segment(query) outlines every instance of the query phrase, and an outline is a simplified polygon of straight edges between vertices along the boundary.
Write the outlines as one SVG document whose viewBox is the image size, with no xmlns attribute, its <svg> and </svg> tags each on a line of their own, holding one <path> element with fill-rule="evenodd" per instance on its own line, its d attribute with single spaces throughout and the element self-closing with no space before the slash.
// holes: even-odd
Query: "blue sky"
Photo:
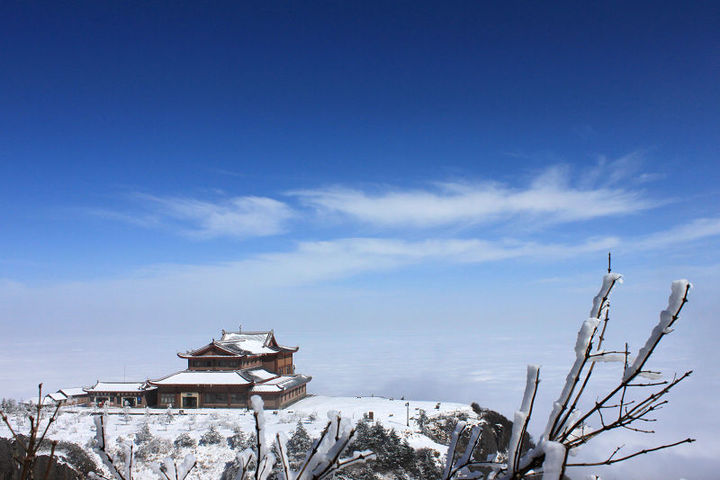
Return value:
<svg viewBox="0 0 720 480">
<path fill-rule="evenodd" d="M 360 383 L 377 394 L 413 394 L 460 401 L 478 399 L 509 414 L 519 401 L 525 363 L 543 363 L 549 389 L 562 379 L 576 331 L 599 284 L 609 249 L 626 281 L 615 302 L 626 319 L 622 333 L 638 346 L 664 306 L 672 279 L 686 276 L 697 284 L 687 317 L 666 353 L 670 368 L 697 368 L 696 377 L 677 403 L 720 391 L 720 377 L 708 366 L 720 362 L 711 336 L 718 307 L 720 135 L 720 9 L 715 2 L 605 2 L 601 4 L 506 2 L 494 6 L 481 2 L 243 2 L 196 3 L 7 2 L 0 6 L 0 316 L 4 333 L 1 380 L 9 395 L 26 396 L 41 379 L 55 388 L 126 374 L 142 378 L 182 368 L 173 353 L 209 340 L 223 328 L 275 328 L 281 341 L 302 345 L 298 363 L 314 377 L 315 391 L 351 395 Z M 333 358 L 346 355 L 349 370 L 368 357 L 380 362 L 370 373 L 357 370 L 357 384 L 337 382 Z M 445 370 L 441 381 L 431 362 L 468 350 L 466 366 Z M 16 357 L 28 349 L 40 349 L 45 368 Z M 462 347 L 454 343 L 457 330 L 467 331 Z M 702 451 L 719 452 L 716 440 Z"/>
</svg>

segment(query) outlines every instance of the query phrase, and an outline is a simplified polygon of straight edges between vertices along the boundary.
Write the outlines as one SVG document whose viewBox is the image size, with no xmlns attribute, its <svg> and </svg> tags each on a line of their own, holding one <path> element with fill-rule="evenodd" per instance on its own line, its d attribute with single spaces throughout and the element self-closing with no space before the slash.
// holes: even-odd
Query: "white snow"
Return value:
<svg viewBox="0 0 720 480">
<path fill-rule="evenodd" d="M 257 385 L 253 386 L 251 390 L 252 392 L 261 393 L 278 392 L 283 390 L 280 386 L 272 384 L 273 385 L 267 385 L 263 384 L 261 385 Z"/>
<path fill-rule="evenodd" d="M 622 283 L 622 275 L 615 273 L 609 273 L 603 276 L 603 282 L 600 290 L 593 300 L 593 304 L 590 313 L 590 318 L 600 318 L 602 313 L 601 309 L 603 309 L 607 306 L 607 302 L 603 303 L 603 299 L 608 297 L 610 290 L 614 283 Z"/>
<path fill-rule="evenodd" d="M 528 365 L 526 375 L 526 385 L 523 398 L 521 405 L 520 410 L 515 412 L 513 426 L 509 445 L 508 458 L 508 463 L 509 471 L 513 472 L 515 468 L 516 453 L 521 439 L 522 430 L 530 413 L 530 408 L 536 383 L 539 379 L 539 365 Z"/>
<path fill-rule="evenodd" d="M 254 385 L 251 390 L 253 392 L 277 392 L 282 391 L 289 387 L 295 386 L 301 384 L 303 379 L 309 378 L 301 375 L 295 375 L 291 376 L 278 376 L 260 384 Z"/>
<path fill-rule="evenodd" d="M 277 373 L 273 373 L 263 369 L 256 369 L 246 370 L 246 373 L 254 377 L 260 381 L 267 380 L 278 377 Z"/>
<path fill-rule="evenodd" d="M 277 353 L 277 349 L 271 348 L 266 345 L 269 336 L 269 332 L 249 333 L 225 332 L 220 341 L 216 342 L 222 345 L 228 345 L 248 352 L 252 354 Z"/>
<path fill-rule="evenodd" d="M 542 480 L 560 480 L 560 476 L 562 472 L 562 467 L 565 460 L 565 448 L 562 444 L 557 442 L 546 441 L 541 444 L 545 457 L 543 464 L 543 471 Z"/>
<path fill-rule="evenodd" d="M 626 355 L 618 353 L 610 352 L 606 352 L 603 351 L 593 354 L 589 361 L 596 362 L 624 362 L 625 356 Z"/>
<path fill-rule="evenodd" d="M 99 382 L 92 387 L 86 389 L 87 392 L 99 393 L 120 392 L 133 392 L 131 393 L 141 392 L 145 390 L 143 382 Z"/>
<path fill-rule="evenodd" d="M 63 394 L 67 397 L 69 398 L 79 396 L 83 396 L 87 395 L 87 392 L 81 387 L 74 387 L 70 388 L 64 388 L 59 390 L 59 392 Z"/>
<path fill-rule="evenodd" d="M 67 400 L 67 397 L 63 394 L 59 392 L 55 392 L 47 395 L 49 398 L 56 402 Z"/>
<path fill-rule="evenodd" d="M 584 357 L 592 337 L 595 332 L 600 320 L 596 318 L 589 318 L 583 324 L 578 334 L 575 347 L 576 360 L 566 378 L 566 382 L 559 398 L 554 404 L 553 410 L 550 416 L 543 437 L 550 438 L 551 431 L 556 419 L 561 412 L 563 405 L 566 405 L 574 387 L 574 381 L 580 373 L 584 361 Z"/>
<path fill-rule="evenodd" d="M 625 373 L 624 379 L 627 379 L 637 374 L 643 367 L 653 349 L 663 335 L 671 331 L 670 327 L 673 322 L 673 317 L 678 311 L 681 306 L 685 293 L 688 288 L 692 288 L 692 284 L 686 279 L 673 281 L 671 287 L 671 294 L 668 301 L 668 307 L 660 313 L 660 318 L 658 323 L 652 331 L 645 344 L 640 350 L 637 356 Z"/>
<path fill-rule="evenodd" d="M 609 273 L 603 276 L 603 282 L 598 293 L 594 298 L 589 318 L 583 322 L 576 341 L 575 349 L 576 359 L 569 373 L 568 373 L 564 387 L 550 414 L 546 428 L 542 436 L 546 439 L 551 439 L 552 430 L 558 417 L 563 412 L 563 407 L 567 405 L 569 398 L 573 391 L 575 382 L 579 375 L 584 364 L 586 352 L 599 324 L 602 312 L 608 305 L 607 299 L 610 293 L 611 289 L 615 283 L 622 283 L 622 275 L 615 273 Z"/>
<path fill-rule="evenodd" d="M 264 412 L 268 442 L 280 431 L 289 436 L 295 429 L 298 421 L 302 422 L 310 435 L 315 438 L 319 437 L 328 420 L 328 412 L 337 411 L 344 417 L 355 423 L 372 410 L 375 420 L 381 422 L 384 427 L 394 429 L 414 448 L 432 448 L 444 456 L 448 447 L 436 443 L 421 433 L 414 419 L 420 409 L 425 410 L 430 417 L 439 413 L 463 412 L 475 419 L 475 415 L 468 405 L 442 402 L 436 410 L 436 402 L 390 399 L 379 397 L 343 397 L 309 396 L 282 410 L 268 410 Z M 182 415 L 178 409 L 172 409 L 172 422 L 166 422 L 167 409 L 153 409 L 131 408 L 126 422 L 121 408 L 108 408 L 106 435 L 109 446 L 117 452 L 119 437 L 129 442 L 142 425 L 147 421 L 154 436 L 173 441 L 182 433 L 187 433 L 196 440 L 212 425 L 225 437 L 233 436 L 233 429 L 239 427 L 248 436 L 255 430 L 253 412 L 246 409 L 185 409 Z M 92 413 L 99 411 L 89 407 L 64 406 L 58 419 L 50 428 L 49 438 L 72 442 L 83 446 L 96 436 Z M 226 463 L 234 459 L 237 453 L 222 444 L 202 446 L 179 451 L 180 458 L 189 453 L 195 454 L 198 464 L 191 474 L 192 478 L 215 479 L 220 477 Z M 157 476 L 148 465 L 138 463 L 135 467 L 135 480 L 156 480 Z M 0 436 L 9 437 L 10 433 L 5 426 L 0 425 Z M 407 403 L 410 403 L 410 427 L 406 426 Z M 163 462 L 167 453 L 153 459 L 157 462 Z M 102 463 L 99 457 L 95 457 L 97 464 Z"/>
<path fill-rule="evenodd" d="M 184 371 L 169 376 L 159 380 L 153 380 L 151 383 L 161 385 L 248 385 L 250 382 L 234 371 L 219 371 L 215 372 L 203 371 Z"/>
</svg>

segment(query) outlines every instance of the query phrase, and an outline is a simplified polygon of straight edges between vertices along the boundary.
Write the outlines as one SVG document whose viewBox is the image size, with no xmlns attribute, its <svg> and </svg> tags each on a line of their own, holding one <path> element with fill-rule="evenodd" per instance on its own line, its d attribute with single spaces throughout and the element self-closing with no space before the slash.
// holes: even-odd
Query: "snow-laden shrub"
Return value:
<svg viewBox="0 0 720 480">
<path fill-rule="evenodd" d="M 151 439 L 145 442 L 136 449 L 134 453 L 136 459 L 146 462 L 151 459 L 166 455 L 172 451 L 173 444 L 167 439 L 159 437 L 152 437 Z"/>
<path fill-rule="evenodd" d="M 244 433 L 239 427 L 235 427 L 233 431 L 233 435 L 227 438 L 228 447 L 234 450 L 242 450 L 246 448 L 250 448 L 247 437 Z"/>
<path fill-rule="evenodd" d="M 428 419 L 423 433 L 435 442 L 444 445 L 448 445 L 457 424 L 461 421 L 467 421 L 469 417 L 466 412 L 459 411 L 457 412 L 451 412 L 443 414 L 435 415 Z"/>
<path fill-rule="evenodd" d="M 365 418 L 356 423 L 355 436 L 350 448 L 371 450 L 377 455 L 376 460 L 358 468 L 353 468 L 348 471 L 357 478 L 374 478 L 371 473 L 383 476 L 389 474 L 399 478 L 431 480 L 439 477 L 438 473 L 439 469 L 436 459 L 426 452 L 422 453 L 423 457 L 418 456 L 417 452 L 410 446 L 406 439 L 402 439 L 394 429 L 387 430 L 379 421 L 371 425 Z M 425 467 L 420 467 L 421 461 Z"/>
<path fill-rule="evenodd" d="M 7 414 L 12 414 L 16 412 L 18 408 L 18 402 L 14 399 L 10 398 L 10 399 L 3 398 L 0 402 L 0 409 Z"/>
<path fill-rule="evenodd" d="M 139 446 L 143 444 L 148 442 L 154 438 L 149 426 L 148 423 L 143 423 L 135 434 L 134 437 L 134 443 Z"/>
<path fill-rule="evenodd" d="M 224 437 L 216 430 L 214 425 L 211 425 L 207 431 L 200 437 L 199 445 L 216 445 L 221 443 L 224 441 Z"/>
<path fill-rule="evenodd" d="M 187 433 L 182 433 L 175 439 L 173 443 L 176 448 L 193 448 L 197 446 L 197 441 Z"/>
</svg>

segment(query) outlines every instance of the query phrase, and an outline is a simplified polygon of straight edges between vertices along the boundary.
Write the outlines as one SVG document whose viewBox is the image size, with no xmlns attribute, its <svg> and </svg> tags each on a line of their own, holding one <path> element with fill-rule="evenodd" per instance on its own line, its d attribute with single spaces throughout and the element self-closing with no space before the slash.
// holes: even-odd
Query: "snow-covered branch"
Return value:
<svg viewBox="0 0 720 480">
<path fill-rule="evenodd" d="M 645 368 L 661 339 L 673 331 L 673 327 L 679 317 L 692 285 L 686 279 L 673 282 L 667 308 L 661 312 L 659 321 L 634 360 L 629 361 L 630 354 L 626 343 L 624 349 L 606 350 L 601 349 L 609 319 L 609 298 L 614 286 L 622 281 L 621 275 L 611 273 L 604 276 L 600 290 L 594 298 L 589 318 L 582 323 L 575 345 L 575 358 L 558 399 L 553 405 L 546 426 L 535 447 L 523 455 L 522 442 L 532 413 L 539 380 L 539 369 L 535 366 L 528 367 L 525 391 L 520 409 L 516 412 L 510 441 L 507 464 L 496 462 L 468 462 L 468 451 L 458 458 L 458 440 L 468 428 L 464 422 L 459 423 L 453 435 L 447 456 L 444 479 L 474 478 L 512 480 L 527 478 L 542 473 L 542 478 L 555 480 L 563 478 L 566 467 L 608 465 L 627 460 L 640 455 L 692 442 L 692 438 L 638 451 L 622 457 L 617 456 L 620 446 L 606 459 L 601 461 L 568 463 L 568 456 L 573 450 L 606 431 L 621 429 L 643 433 L 655 432 L 642 426 L 657 419 L 648 417 L 667 403 L 665 396 L 671 389 L 690 376 L 691 372 L 687 372 L 668 381 L 660 379 L 662 374 Z M 604 394 L 598 395 L 586 405 L 587 411 L 581 413 L 579 406 L 585 395 L 596 364 L 620 362 L 624 365 L 618 383 Z M 471 466 L 492 467 L 487 474 L 469 470 Z M 631 399 L 633 392 L 648 391 L 643 389 L 650 389 L 651 393 Z M 600 425 L 592 427 L 587 423 L 595 419 Z M 634 382 L 639 377 L 649 380 Z M 617 410 L 616 416 L 607 414 Z"/>
<path fill-rule="evenodd" d="M 314 442 L 304 461 L 296 471 L 291 470 L 286 447 L 287 441 L 283 434 L 276 434 L 275 439 L 275 444 L 279 459 L 281 477 L 285 480 L 318 480 L 328 477 L 342 468 L 358 464 L 375 457 L 375 453 L 368 451 L 354 452 L 352 457 L 340 459 L 355 434 L 355 430 L 348 419 L 342 418 L 336 412 L 328 412 L 329 420 L 320 438 Z M 256 443 L 254 451 L 247 450 L 238 456 L 240 467 L 235 480 L 245 480 L 251 478 L 258 480 L 266 480 L 271 472 L 276 459 L 267 440 L 262 399 L 258 396 L 253 396 L 250 401 L 254 411 L 256 434 Z M 249 467 L 254 458 L 255 466 L 254 471 Z"/>
<path fill-rule="evenodd" d="M 27 415 L 29 422 L 29 431 L 27 436 L 21 435 L 14 429 L 5 412 L 0 409 L 0 417 L 9 430 L 21 453 L 12 457 L 14 473 L 20 480 L 33 479 L 38 452 L 43 445 L 50 426 L 55 422 L 59 414 L 61 402 L 57 402 L 53 411 L 44 423 L 43 406 L 42 382 L 38 386 L 38 401 Z M 42 479 L 47 480 L 54 457 L 57 441 L 50 441 L 51 446 L 48 461 Z"/>
</svg>

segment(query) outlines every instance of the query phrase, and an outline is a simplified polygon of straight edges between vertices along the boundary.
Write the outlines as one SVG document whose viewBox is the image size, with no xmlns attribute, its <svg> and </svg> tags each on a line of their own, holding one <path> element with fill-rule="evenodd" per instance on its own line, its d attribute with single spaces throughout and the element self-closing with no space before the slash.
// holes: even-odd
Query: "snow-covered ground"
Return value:
<svg viewBox="0 0 720 480">
<path fill-rule="evenodd" d="M 444 455 L 446 447 L 436 443 L 420 433 L 414 418 L 420 409 L 424 409 L 430 417 L 442 413 L 461 412 L 472 413 L 470 406 L 456 403 L 440 403 L 424 401 L 410 401 L 377 397 L 345 397 L 309 396 L 282 410 L 265 410 L 267 434 L 274 436 L 277 431 L 283 431 L 290 437 L 299 420 L 312 437 L 317 437 L 326 425 L 329 412 L 337 411 L 356 422 L 371 412 L 375 422 L 379 421 L 387 428 L 393 428 L 415 448 L 430 447 Z M 111 446 L 120 437 L 130 441 L 144 423 L 148 423 L 153 435 L 173 442 L 181 433 L 187 433 L 197 441 L 213 425 L 225 437 L 233 436 L 233 430 L 239 427 L 248 436 L 254 431 L 253 412 L 243 409 L 218 409 L 172 410 L 171 422 L 166 409 L 130 409 L 127 416 L 122 409 L 109 409 L 109 423 L 106 433 Z M 68 407 L 62 409 L 61 414 L 49 433 L 50 438 L 67 441 L 86 447 L 94 436 L 94 427 L 92 415 L 99 410 L 87 407 Z M 230 449 L 225 442 L 219 445 L 197 446 L 193 451 L 199 463 L 191 478 L 208 479 L 219 479 L 226 463 L 234 459 L 237 452 Z M 135 478 L 139 480 L 159 478 L 145 465 L 137 465 Z M 190 453 L 189 448 L 174 451 L 180 461 L 185 454 Z M 0 436 L 9 437 L 9 431 L 3 424 L 0 428 Z M 27 423 L 18 425 L 20 431 L 26 431 Z M 100 466 L 99 457 L 95 457 L 96 461 Z M 159 460 L 169 456 L 165 453 Z M 10 417 L 15 423 L 18 418 Z M 408 426 L 408 406 L 410 418 Z"/>
</svg>

